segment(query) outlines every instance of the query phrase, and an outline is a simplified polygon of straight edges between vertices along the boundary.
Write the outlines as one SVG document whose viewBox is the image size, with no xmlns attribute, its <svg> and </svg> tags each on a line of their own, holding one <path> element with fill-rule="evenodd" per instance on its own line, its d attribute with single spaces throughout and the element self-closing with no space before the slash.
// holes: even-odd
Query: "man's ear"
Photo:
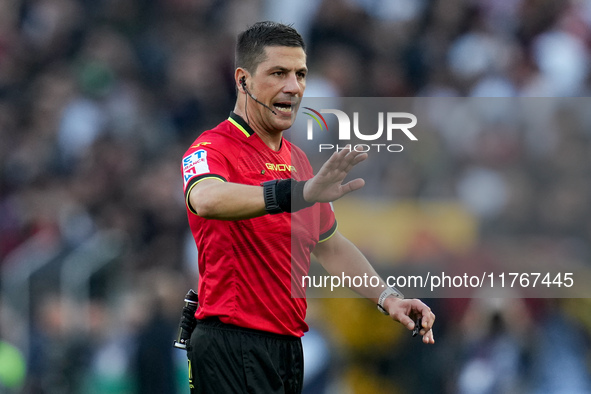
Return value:
<svg viewBox="0 0 591 394">
<path fill-rule="evenodd" d="M 235 72 L 235 82 L 238 90 L 242 92 L 242 93 L 246 93 L 246 88 L 245 90 L 246 82 L 247 78 L 250 76 L 247 71 L 241 68 L 237 68 Z"/>
</svg>

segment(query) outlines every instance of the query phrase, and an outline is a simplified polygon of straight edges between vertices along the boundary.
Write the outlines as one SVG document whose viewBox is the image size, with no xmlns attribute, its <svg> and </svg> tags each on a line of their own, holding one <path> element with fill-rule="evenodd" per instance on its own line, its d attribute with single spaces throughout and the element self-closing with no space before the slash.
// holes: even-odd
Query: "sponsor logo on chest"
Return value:
<svg viewBox="0 0 591 394">
<path fill-rule="evenodd" d="M 297 172 L 296 168 L 294 166 L 286 164 L 281 163 L 277 164 L 273 163 L 265 163 L 265 165 L 268 170 L 282 172 L 288 171 L 291 172 Z"/>
</svg>

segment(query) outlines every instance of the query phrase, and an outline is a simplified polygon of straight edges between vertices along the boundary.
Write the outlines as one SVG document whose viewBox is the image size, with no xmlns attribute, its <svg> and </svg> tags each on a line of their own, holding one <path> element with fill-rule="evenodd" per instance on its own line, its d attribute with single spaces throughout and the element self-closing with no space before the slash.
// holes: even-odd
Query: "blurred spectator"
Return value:
<svg viewBox="0 0 591 394">
<path fill-rule="evenodd" d="M 533 364 L 532 379 L 532 393 L 538 394 L 561 393 L 587 393 L 591 391 L 591 382 L 588 369 L 585 361 L 588 356 L 589 342 L 589 337 L 583 333 L 579 324 L 560 310 L 559 303 L 550 302 L 549 308 L 541 320 L 541 329 L 534 339 L 545 345 L 537 346 L 532 357 Z"/>
<path fill-rule="evenodd" d="M 501 299 L 490 298 L 473 300 L 464 318 L 463 327 L 463 339 L 460 345 L 461 361 L 459 368 L 457 383 L 457 392 L 464 394 L 512 393 L 527 392 L 527 365 L 526 361 L 531 344 L 528 336 L 533 330 L 529 314 L 523 303 Z"/>
</svg>

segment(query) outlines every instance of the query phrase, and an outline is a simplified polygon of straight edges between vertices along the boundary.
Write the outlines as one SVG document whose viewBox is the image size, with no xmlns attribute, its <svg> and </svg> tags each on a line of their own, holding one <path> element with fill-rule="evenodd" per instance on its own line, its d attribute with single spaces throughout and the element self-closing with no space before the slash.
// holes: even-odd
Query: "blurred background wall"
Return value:
<svg viewBox="0 0 591 394">
<path fill-rule="evenodd" d="M 130 393 L 188 393 L 184 353 L 171 347 L 185 291 L 197 284 L 196 251 L 188 228 L 182 192 L 180 157 L 199 133 L 226 118 L 234 103 L 233 47 L 236 34 L 256 21 L 268 19 L 294 24 L 308 42 L 308 96 L 326 97 L 587 97 L 590 90 L 591 0 L 321 0 L 317 1 L 223 0 L 0 0 L 0 393 Z M 525 260 L 577 261 L 589 265 L 591 232 L 591 132 L 587 102 L 580 98 L 568 111 L 542 100 L 534 111 L 544 116 L 531 124 L 512 127 L 500 122 L 487 128 L 436 129 L 415 155 L 398 155 L 383 171 L 367 173 L 367 189 L 335 205 L 342 230 L 380 265 L 444 260 L 450 264 L 495 263 L 504 256 Z M 436 345 L 427 348 L 380 314 L 364 299 L 310 298 L 309 319 L 312 330 L 306 336 L 306 393 L 589 393 L 591 306 L 588 299 L 500 299 L 483 297 L 471 299 L 427 299 L 437 315 Z M 458 210 L 473 228 L 456 241 L 463 247 L 450 249 L 439 232 L 427 229 L 397 243 L 397 253 L 373 256 L 346 205 L 374 203 L 376 184 L 387 197 L 408 204 L 400 220 L 432 222 L 434 212 L 413 211 L 415 202 L 432 199 L 446 215 Z"/>
</svg>

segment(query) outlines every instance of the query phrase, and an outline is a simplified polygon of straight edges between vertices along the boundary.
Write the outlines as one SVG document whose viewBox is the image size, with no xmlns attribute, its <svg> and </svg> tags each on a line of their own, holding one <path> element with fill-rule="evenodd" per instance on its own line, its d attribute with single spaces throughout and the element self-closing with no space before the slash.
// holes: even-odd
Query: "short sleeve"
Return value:
<svg viewBox="0 0 591 394">
<path fill-rule="evenodd" d="M 228 161 L 224 155 L 212 143 L 206 142 L 195 142 L 182 158 L 182 173 L 184 184 L 184 190 L 185 200 L 187 207 L 193 214 L 198 214 L 191 206 L 189 200 L 189 195 L 192 188 L 201 181 L 207 179 L 216 179 L 223 182 L 227 181 L 229 172 Z"/>
<path fill-rule="evenodd" d="M 320 231 L 319 242 L 323 242 L 329 239 L 336 233 L 338 225 L 336 219 L 334 212 L 333 203 L 321 203 L 320 212 Z"/>
</svg>

